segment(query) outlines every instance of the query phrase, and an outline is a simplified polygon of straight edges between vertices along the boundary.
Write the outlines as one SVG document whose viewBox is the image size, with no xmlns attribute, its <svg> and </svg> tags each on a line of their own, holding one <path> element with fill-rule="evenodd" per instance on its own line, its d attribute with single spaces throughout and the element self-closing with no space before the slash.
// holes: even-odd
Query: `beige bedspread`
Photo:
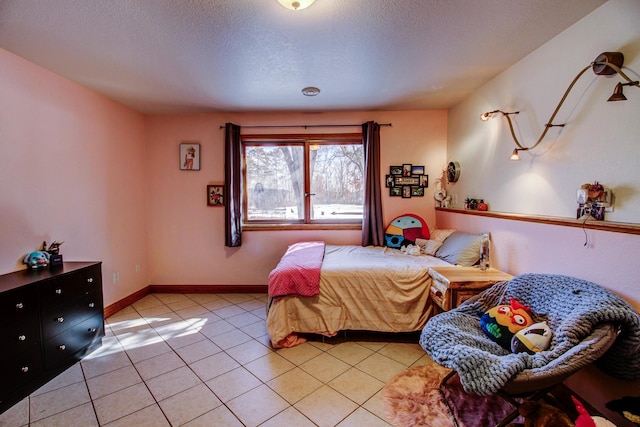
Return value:
<svg viewBox="0 0 640 427">
<path fill-rule="evenodd" d="M 267 315 L 267 328 L 273 346 L 277 347 L 279 342 L 294 332 L 317 333 L 330 336 L 342 330 L 362 330 L 386 332 L 407 332 L 421 330 L 430 314 L 428 299 L 431 281 L 427 269 L 432 266 L 447 266 L 451 264 L 431 256 L 415 256 L 407 255 L 398 250 L 385 247 L 342 246 L 326 245 L 325 257 L 322 265 L 319 295 L 311 297 L 286 297 L 272 302 Z"/>
</svg>

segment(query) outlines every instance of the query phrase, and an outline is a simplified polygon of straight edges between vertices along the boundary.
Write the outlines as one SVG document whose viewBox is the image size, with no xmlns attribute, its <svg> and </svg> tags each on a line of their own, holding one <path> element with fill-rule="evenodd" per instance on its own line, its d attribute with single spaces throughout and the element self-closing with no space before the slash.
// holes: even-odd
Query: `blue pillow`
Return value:
<svg viewBox="0 0 640 427">
<path fill-rule="evenodd" d="M 480 256 L 480 250 L 482 235 L 459 231 L 455 231 L 446 238 L 442 245 L 437 251 L 435 256 L 452 264 L 456 264 L 464 266 L 472 266 L 478 263 Z"/>
</svg>

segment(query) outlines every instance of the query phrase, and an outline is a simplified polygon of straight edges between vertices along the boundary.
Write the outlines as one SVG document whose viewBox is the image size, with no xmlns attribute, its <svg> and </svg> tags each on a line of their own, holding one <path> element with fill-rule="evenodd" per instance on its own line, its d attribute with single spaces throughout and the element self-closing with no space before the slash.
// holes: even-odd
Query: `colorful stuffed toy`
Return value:
<svg viewBox="0 0 640 427">
<path fill-rule="evenodd" d="M 49 265 L 50 255 L 47 251 L 35 251 L 28 254 L 24 257 L 23 262 L 25 264 L 32 269 L 43 268 L 47 267 Z"/>
<path fill-rule="evenodd" d="M 551 329 L 549 327 L 546 322 L 540 322 L 531 325 L 515 333 L 511 340 L 511 351 L 514 353 L 525 352 L 532 354 L 548 349 L 550 345 L 552 337 Z"/>
<path fill-rule="evenodd" d="M 386 246 L 393 248 L 399 249 L 403 246 L 407 246 L 415 243 L 418 238 L 429 240 L 430 235 L 428 225 L 421 217 L 413 214 L 405 214 L 394 219 L 389 225 L 385 231 L 385 238 Z"/>
<path fill-rule="evenodd" d="M 507 350 L 511 350 L 511 340 L 515 333 L 533 324 L 529 307 L 526 306 L 511 298 L 510 305 L 500 305 L 492 308 L 485 312 L 480 319 L 480 325 L 482 330 L 494 341 Z"/>
</svg>

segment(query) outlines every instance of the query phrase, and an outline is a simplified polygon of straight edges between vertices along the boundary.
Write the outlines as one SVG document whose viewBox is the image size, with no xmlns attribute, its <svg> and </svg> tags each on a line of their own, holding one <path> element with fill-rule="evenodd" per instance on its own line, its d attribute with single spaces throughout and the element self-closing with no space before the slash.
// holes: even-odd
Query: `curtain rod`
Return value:
<svg viewBox="0 0 640 427">
<path fill-rule="evenodd" d="M 361 127 L 363 124 L 337 124 L 333 125 L 329 124 L 325 124 L 321 125 L 265 125 L 243 126 L 239 126 L 244 129 L 253 128 L 303 128 L 305 129 L 310 128 L 333 127 Z M 384 124 L 379 124 L 379 126 L 392 127 L 392 123 L 382 123 Z M 220 125 L 219 129 L 224 129 L 226 125 Z"/>
</svg>

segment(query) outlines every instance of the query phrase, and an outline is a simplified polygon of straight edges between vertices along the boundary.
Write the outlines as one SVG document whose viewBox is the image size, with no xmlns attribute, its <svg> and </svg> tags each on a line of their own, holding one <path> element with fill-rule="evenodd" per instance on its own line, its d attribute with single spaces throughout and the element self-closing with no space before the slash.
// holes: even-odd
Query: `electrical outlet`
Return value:
<svg viewBox="0 0 640 427">
<path fill-rule="evenodd" d="M 135 268 L 135 272 L 138 273 L 140 273 L 141 269 L 141 268 L 140 264 L 136 264 Z"/>
<path fill-rule="evenodd" d="M 451 193 L 451 207 L 457 207 L 458 205 L 458 198 L 456 193 Z"/>
<path fill-rule="evenodd" d="M 116 284 L 119 282 L 119 274 L 118 272 L 114 272 L 113 275 L 113 283 Z"/>
</svg>

